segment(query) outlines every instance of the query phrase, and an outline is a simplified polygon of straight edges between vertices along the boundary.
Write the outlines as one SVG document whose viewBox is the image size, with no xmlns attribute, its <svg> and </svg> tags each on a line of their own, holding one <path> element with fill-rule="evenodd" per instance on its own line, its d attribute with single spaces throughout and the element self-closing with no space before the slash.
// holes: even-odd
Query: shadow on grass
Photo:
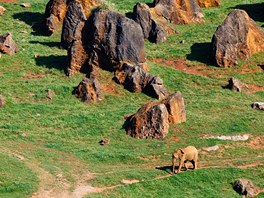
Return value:
<svg viewBox="0 0 264 198">
<path fill-rule="evenodd" d="M 59 56 L 51 55 L 49 56 L 40 56 L 35 59 L 37 65 L 43 67 L 49 68 L 50 69 L 54 68 L 62 71 L 65 71 L 67 59 L 67 56 Z"/>
<path fill-rule="evenodd" d="M 32 32 L 32 34 L 38 36 L 42 36 L 46 35 L 46 34 L 43 28 L 44 16 L 42 13 L 36 12 L 20 12 L 22 13 L 17 13 L 13 15 L 13 18 L 25 22 L 27 25 L 31 26 L 34 32 Z"/>
<path fill-rule="evenodd" d="M 251 18 L 256 21 L 263 22 L 264 22 L 264 3 L 256 3 L 254 4 L 246 4 L 238 5 L 233 8 L 237 9 L 241 9 L 246 11 L 250 17 Z"/>
<path fill-rule="evenodd" d="M 214 65 L 212 60 L 211 59 L 211 54 L 212 52 L 211 47 L 211 43 L 196 43 L 191 46 L 191 53 L 187 55 L 187 59 L 193 61 L 197 61 L 203 63 L 207 65 Z"/>
<path fill-rule="evenodd" d="M 156 169 L 167 172 L 168 173 L 172 174 L 172 166 L 164 166 L 162 167 L 156 167 Z M 178 168 L 178 166 L 175 166 L 175 170 L 179 169 Z"/>
<path fill-rule="evenodd" d="M 34 41 L 30 41 L 31 44 L 39 44 L 44 45 L 50 47 L 58 47 L 56 48 L 62 49 L 60 45 L 60 42 L 48 42 Z"/>
</svg>

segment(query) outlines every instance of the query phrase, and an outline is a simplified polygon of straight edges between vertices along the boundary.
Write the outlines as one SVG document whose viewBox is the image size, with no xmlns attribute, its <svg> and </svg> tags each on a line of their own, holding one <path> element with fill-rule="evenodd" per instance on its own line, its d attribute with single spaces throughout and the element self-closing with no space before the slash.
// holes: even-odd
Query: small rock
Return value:
<svg viewBox="0 0 264 198">
<path fill-rule="evenodd" d="M 28 32 L 24 30 L 19 33 L 22 33 L 27 34 Z"/>
<path fill-rule="evenodd" d="M 180 43 L 180 44 L 184 44 L 185 42 L 185 40 L 181 40 Z"/>
<path fill-rule="evenodd" d="M 206 137 L 206 139 L 215 139 L 224 140 L 239 141 L 245 141 L 249 139 L 249 135 L 241 135 L 227 136 L 221 135 L 223 136 L 214 136 Z"/>
<path fill-rule="evenodd" d="M 251 105 L 253 109 L 260 110 L 264 110 L 264 102 L 255 102 Z"/>
<path fill-rule="evenodd" d="M 1 94 L 0 96 L 0 108 L 4 106 L 5 102 L 4 98 Z"/>
<path fill-rule="evenodd" d="M 5 34 L 0 36 L 0 52 L 6 53 L 11 55 L 17 52 L 18 50 L 18 48 L 16 44 L 13 40 L 12 38 L 12 34 L 11 33 L 7 33 Z"/>
<path fill-rule="evenodd" d="M 100 84 L 98 80 L 93 78 L 84 78 L 79 84 L 75 90 L 73 92 L 74 95 L 82 101 L 87 103 L 92 102 L 100 101 L 104 98 L 102 98 L 101 88 Z"/>
<path fill-rule="evenodd" d="M 47 94 L 47 98 L 50 100 L 52 100 L 53 94 L 51 90 L 49 89 L 46 90 Z"/>
<path fill-rule="evenodd" d="M 0 6 L 0 15 L 4 15 L 3 14 L 6 10 L 4 7 Z"/>
<path fill-rule="evenodd" d="M 111 141 L 107 139 L 103 139 L 99 141 L 99 144 L 103 146 L 106 145 L 108 145 L 110 142 Z"/>
<path fill-rule="evenodd" d="M 40 117 L 41 116 L 38 112 L 36 115 L 36 117 Z"/>
<path fill-rule="evenodd" d="M 229 79 L 229 84 L 225 87 L 231 89 L 232 91 L 241 92 L 242 90 L 242 88 L 247 87 L 246 85 L 237 79 L 232 77 L 233 78 Z"/>
<path fill-rule="evenodd" d="M 23 6 L 21 7 L 27 7 L 25 8 L 30 7 L 31 7 L 31 4 L 29 3 L 23 3 L 19 5 Z"/>
<path fill-rule="evenodd" d="M 219 148 L 219 146 L 217 145 L 209 147 L 203 147 L 202 150 L 209 152 L 218 150 Z"/>
<path fill-rule="evenodd" d="M 34 57 L 34 58 L 38 58 L 39 56 L 39 54 L 35 54 Z"/>
<path fill-rule="evenodd" d="M 254 196 L 257 192 L 255 191 L 257 191 L 252 182 L 253 181 L 247 180 L 249 179 L 240 178 L 242 179 L 238 179 L 234 182 L 233 187 L 234 190 L 241 195 L 248 197 L 254 197 Z"/>
</svg>

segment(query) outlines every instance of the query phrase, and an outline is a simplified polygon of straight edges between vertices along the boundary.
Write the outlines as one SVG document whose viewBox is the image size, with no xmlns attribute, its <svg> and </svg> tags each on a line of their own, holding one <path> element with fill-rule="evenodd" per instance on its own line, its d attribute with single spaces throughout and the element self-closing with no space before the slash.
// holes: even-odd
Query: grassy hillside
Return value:
<svg viewBox="0 0 264 198">
<path fill-rule="evenodd" d="M 240 61 L 237 67 L 224 69 L 211 66 L 209 58 L 210 50 L 209 46 L 213 33 L 229 12 L 235 8 L 244 8 L 260 26 L 264 27 L 263 0 L 222 0 L 221 7 L 204 9 L 205 24 L 174 26 L 180 33 L 170 37 L 163 43 L 158 45 L 146 42 L 146 51 L 149 65 L 152 73 L 161 77 L 170 92 L 181 91 L 186 102 L 187 122 L 170 126 L 169 134 L 166 138 L 158 140 L 136 140 L 126 135 L 123 126 L 125 116 L 135 113 L 141 105 L 153 99 L 143 94 L 129 92 L 111 80 L 113 73 L 101 71 L 99 80 L 103 86 L 104 100 L 94 104 L 86 104 L 79 101 L 71 93 L 85 75 L 80 73 L 71 78 L 66 77 L 64 73 L 66 51 L 56 48 L 60 41 L 60 30 L 50 37 L 40 35 L 32 30 L 32 25 L 42 20 L 47 0 L 27 0 L 32 4 L 30 8 L 19 7 L 22 0 L 15 3 L 0 3 L 8 10 L 0 19 L 0 35 L 11 31 L 14 39 L 19 46 L 19 52 L 12 56 L 3 54 L 0 59 L 0 94 L 5 98 L 6 104 L 0 111 L 0 197 L 29 197 L 51 192 L 60 197 L 70 192 L 89 197 L 239 197 L 232 189 L 231 183 L 236 178 L 245 177 L 253 180 L 255 184 L 264 190 L 264 163 L 263 130 L 264 114 L 260 111 L 252 110 L 250 104 L 256 101 L 264 101 L 264 74 L 258 64 L 264 64 L 264 53 L 256 54 L 247 61 Z M 177 148 L 192 145 L 199 148 L 216 145 L 220 145 L 220 150 L 208 153 L 200 152 L 198 170 L 185 172 L 178 175 L 170 175 L 171 153 Z M 106 2 L 109 7 L 124 14 L 132 10 L 137 0 L 110 0 Z M 230 77 L 235 77 L 248 84 L 250 89 L 239 94 L 223 88 Z M 250 134 L 250 141 L 242 142 L 223 141 L 201 138 L 206 135 L 237 135 Z M 98 142 L 105 137 L 111 141 L 109 145 L 101 146 Z M 47 99 L 47 89 L 51 90 L 54 96 L 52 100 Z M 134 180 L 140 182 L 132 184 L 124 184 Z M 185 40 L 184 45 L 179 42 Z M 263 193 L 257 197 L 264 197 Z"/>
</svg>

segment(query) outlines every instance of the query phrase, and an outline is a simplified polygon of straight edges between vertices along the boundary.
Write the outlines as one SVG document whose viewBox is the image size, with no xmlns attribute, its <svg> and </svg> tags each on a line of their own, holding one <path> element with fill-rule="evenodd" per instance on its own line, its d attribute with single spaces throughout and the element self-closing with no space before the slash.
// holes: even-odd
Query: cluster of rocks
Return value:
<svg viewBox="0 0 264 198">
<path fill-rule="evenodd" d="M 177 33 L 168 23 L 180 24 L 199 23 L 204 22 L 202 11 L 200 7 L 206 7 L 219 6 L 221 0 L 156 0 L 150 5 L 143 3 L 137 3 L 133 8 L 132 18 L 128 18 L 116 12 L 102 9 L 91 9 L 103 4 L 98 0 L 50 0 L 46 6 L 45 17 L 45 26 L 48 34 L 52 34 L 56 29 L 59 23 L 63 22 L 61 41 L 61 46 L 68 51 L 66 73 L 70 77 L 80 71 L 87 72 L 87 77 L 82 80 L 73 93 L 82 101 L 87 102 L 103 100 L 99 82 L 94 75 L 91 75 L 96 67 L 113 72 L 116 82 L 122 84 L 124 88 L 132 92 L 142 92 L 161 101 L 153 101 L 145 105 L 134 115 L 129 117 L 125 123 L 127 134 L 137 138 L 158 138 L 165 137 L 168 131 L 169 126 L 169 122 L 176 123 L 184 122 L 186 118 L 183 99 L 180 93 L 170 95 L 164 86 L 162 79 L 148 72 L 148 67 L 146 63 L 146 57 L 144 45 L 144 39 L 157 43 L 165 41 L 168 35 Z M 263 32 L 248 16 L 243 10 L 234 10 L 227 17 L 222 25 L 218 27 L 212 39 L 213 56 L 215 63 L 219 66 L 223 67 L 235 65 L 239 58 L 247 58 L 251 55 L 263 49 Z M 245 85 L 236 79 L 231 78 L 227 87 L 235 91 L 240 91 Z M 180 118 L 174 119 L 176 114 Z"/>
<path fill-rule="evenodd" d="M 143 138 L 150 139 L 154 138 L 158 139 L 159 138 L 163 138 L 167 136 L 169 128 L 169 123 L 181 123 L 186 121 L 186 116 L 184 100 L 181 93 L 177 92 L 160 101 L 153 101 L 148 103 L 144 105 L 138 110 L 136 114 L 132 115 L 126 119 L 124 126 L 125 130 L 126 130 L 127 134 L 135 138 Z"/>
</svg>

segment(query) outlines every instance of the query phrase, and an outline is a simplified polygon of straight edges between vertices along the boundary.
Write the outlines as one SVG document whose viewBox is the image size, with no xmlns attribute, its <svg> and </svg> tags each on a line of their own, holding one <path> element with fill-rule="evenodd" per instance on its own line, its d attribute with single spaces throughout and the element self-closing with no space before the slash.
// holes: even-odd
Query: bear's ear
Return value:
<svg viewBox="0 0 264 198">
<path fill-rule="evenodd" d="M 184 153 L 183 149 L 180 149 L 181 153 L 184 154 Z"/>
</svg>

